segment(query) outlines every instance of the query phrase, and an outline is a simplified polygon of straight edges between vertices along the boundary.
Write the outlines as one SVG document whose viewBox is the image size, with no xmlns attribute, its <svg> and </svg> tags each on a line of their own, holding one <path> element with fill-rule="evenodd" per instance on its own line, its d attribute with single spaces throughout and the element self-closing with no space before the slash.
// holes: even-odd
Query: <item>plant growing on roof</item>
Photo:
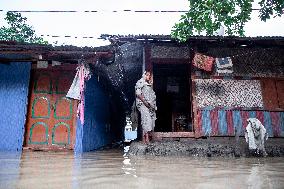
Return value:
<svg viewBox="0 0 284 189">
<path fill-rule="evenodd" d="M 174 25 L 172 30 L 171 35 L 179 41 L 183 42 L 185 41 L 196 32 L 199 34 L 204 31 L 205 31 L 207 35 L 213 35 L 214 31 L 218 30 L 222 26 L 224 26 L 228 35 L 232 35 L 236 34 L 244 37 L 244 27 L 245 23 L 251 19 L 251 14 L 253 10 L 252 5 L 256 0 L 189 0 L 189 11 L 180 17 L 179 22 Z M 262 21 L 266 21 L 268 19 L 272 16 L 276 17 L 282 15 L 284 11 L 284 0 L 262 0 L 258 3 L 260 7 L 259 12 L 259 17 Z"/>
<path fill-rule="evenodd" d="M 0 29 L 0 40 L 9 41 L 15 41 L 28 43 L 47 44 L 49 43 L 42 38 L 36 36 L 35 31 L 30 25 L 26 24 L 27 18 L 22 16 L 20 13 L 12 12 L 7 12 L 6 14 L 5 20 L 6 20 L 8 25 L 7 27 L 3 26 Z"/>
</svg>

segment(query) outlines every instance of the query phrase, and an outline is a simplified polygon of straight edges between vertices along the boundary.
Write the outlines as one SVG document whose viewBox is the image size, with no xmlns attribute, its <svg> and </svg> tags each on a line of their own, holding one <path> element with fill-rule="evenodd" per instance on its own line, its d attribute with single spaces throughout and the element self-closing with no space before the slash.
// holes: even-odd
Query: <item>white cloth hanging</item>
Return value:
<svg viewBox="0 0 284 189">
<path fill-rule="evenodd" d="M 66 96 L 66 97 L 75 99 L 79 100 L 78 108 L 77 111 L 77 115 L 79 118 L 82 125 L 84 122 L 84 95 L 85 85 L 85 81 L 90 79 L 91 77 L 91 73 L 89 65 L 86 63 L 81 61 L 78 65 L 77 70 L 77 72 L 70 88 Z"/>
<path fill-rule="evenodd" d="M 81 86 L 84 82 L 85 80 L 89 80 L 91 77 L 91 72 L 88 64 L 84 63 L 79 63 L 76 74 L 70 87 L 66 96 L 66 97 L 74 99 L 81 100 L 81 90 L 83 90 L 82 86 Z"/>
<path fill-rule="evenodd" d="M 257 150 L 257 154 L 258 153 L 262 151 L 266 156 L 265 148 L 264 147 L 264 141 L 267 140 L 268 136 L 266 132 L 266 130 L 263 125 L 258 119 L 254 118 L 249 118 L 248 120 L 247 118 L 248 124 L 246 128 L 245 137 L 246 141 L 249 145 L 249 149 L 253 150 Z"/>
<path fill-rule="evenodd" d="M 78 70 L 69 89 L 67 94 L 66 97 L 74 99 L 80 100 L 81 97 L 80 92 L 80 83 L 79 74 L 79 70 Z"/>
</svg>

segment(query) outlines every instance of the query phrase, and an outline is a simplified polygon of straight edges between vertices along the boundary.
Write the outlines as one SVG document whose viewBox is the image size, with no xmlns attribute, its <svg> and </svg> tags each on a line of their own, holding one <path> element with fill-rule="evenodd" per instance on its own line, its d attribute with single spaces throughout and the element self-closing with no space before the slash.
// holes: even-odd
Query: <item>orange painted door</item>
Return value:
<svg viewBox="0 0 284 189">
<path fill-rule="evenodd" d="M 35 149 L 60 149 L 65 148 L 70 149 L 74 148 L 76 117 L 76 108 L 77 102 L 74 100 L 66 98 L 66 95 L 75 75 L 75 69 L 56 69 L 51 68 L 49 69 L 35 69 L 32 71 L 31 86 L 26 126 L 25 139 L 25 146 Z"/>
</svg>

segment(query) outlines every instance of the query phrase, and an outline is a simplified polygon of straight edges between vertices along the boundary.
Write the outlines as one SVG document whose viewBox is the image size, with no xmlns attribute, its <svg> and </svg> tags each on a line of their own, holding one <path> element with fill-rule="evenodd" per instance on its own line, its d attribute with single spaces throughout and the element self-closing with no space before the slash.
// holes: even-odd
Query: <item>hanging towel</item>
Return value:
<svg viewBox="0 0 284 189">
<path fill-rule="evenodd" d="M 230 57 L 227 57 L 223 58 L 216 58 L 216 61 L 215 59 L 217 66 L 217 68 L 221 69 L 224 68 L 231 68 L 233 67 L 232 60 Z"/>
<path fill-rule="evenodd" d="M 67 97 L 75 99 L 80 100 L 79 105 L 78 103 L 77 115 L 79 118 L 82 125 L 84 122 L 84 95 L 85 85 L 85 81 L 90 79 L 91 77 L 91 72 L 88 64 L 81 61 L 80 62 L 78 65 L 76 74 L 71 86 L 66 96 Z"/>
<path fill-rule="evenodd" d="M 250 118 L 248 119 L 247 120 L 248 124 L 246 128 L 245 137 L 246 141 L 249 145 L 249 149 L 253 150 L 257 150 L 258 154 L 261 150 L 264 154 L 266 154 L 264 146 L 264 140 L 267 140 L 268 136 L 266 132 L 266 130 L 260 121 L 256 118 Z"/>
<path fill-rule="evenodd" d="M 226 57 L 224 58 L 216 58 L 215 60 L 217 68 L 216 72 L 219 74 L 232 74 L 233 72 L 233 66 L 232 59 L 230 57 Z"/>
<path fill-rule="evenodd" d="M 204 55 L 199 53 L 195 53 L 195 55 L 192 63 L 193 63 L 194 66 L 200 69 L 202 69 L 206 71 L 212 71 L 212 67 L 214 60 L 214 58 L 209 56 Z"/>
<path fill-rule="evenodd" d="M 76 74 L 70 87 L 66 96 L 66 97 L 74 99 L 81 100 L 81 91 L 84 90 L 84 82 L 85 80 L 89 80 L 91 77 L 91 72 L 88 64 L 84 63 L 79 63 L 78 67 L 76 68 L 77 70 Z"/>
</svg>

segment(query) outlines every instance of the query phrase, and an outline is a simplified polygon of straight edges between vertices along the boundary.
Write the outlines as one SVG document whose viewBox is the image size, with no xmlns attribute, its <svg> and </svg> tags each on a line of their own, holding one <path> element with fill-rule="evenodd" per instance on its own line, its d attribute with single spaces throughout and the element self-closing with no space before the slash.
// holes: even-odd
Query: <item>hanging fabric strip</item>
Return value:
<svg viewBox="0 0 284 189">
<path fill-rule="evenodd" d="M 79 104 L 78 106 L 78 110 L 77 114 L 80 119 L 82 126 L 84 122 L 84 108 L 85 94 L 84 96 L 85 88 L 85 81 L 89 80 L 91 77 L 91 73 L 89 65 L 81 60 L 81 63 L 79 69 L 80 87 L 80 95 L 81 95 L 80 99 L 81 99 Z"/>
<path fill-rule="evenodd" d="M 233 122 L 235 133 L 238 137 L 239 136 L 244 134 L 244 128 L 242 127 L 243 123 L 242 123 L 243 121 L 241 116 L 241 112 L 238 110 L 234 110 L 233 113 Z"/>
<path fill-rule="evenodd" d="M 233 122 L 233 112 L 231 111 L 226 111 L 226 114 L 227 118 L 226 116 L 227 121 L 227 125 L 228 133 L 229 136 L 233 136 L 235 133 Z"/>
<path fill-rule="evenodd" d="M 75 99 L 79 100 L 79 102 L 77 111 L 77 115 L 80 119 L 82 126 L 84 122 L 84 99 L 85 81 L 89 80 L 91 77 L 91 73 L 89 65 L 81 60 L 80 60 L 78 65 L 76 74 L 71 86 L 66 96 L 66 97 Z"/>
<path fill-rule="evenodd" d="M 218 123 L 219 125 L 218 120 L 218 110 L 212 110 L 210 114 L 211 123 L 212 127 L 211 125 L 212 129 L 212 133 L 211 135 L 217 136 L 218 134 Z"/>
<path fill-rule="evenodd" d="M 203 110 L 202 113 L 202 131 L 203 135 L 207 136 L 211 136 L 212 129 L 210 115 L 210 110 Z"/>
</svg>

